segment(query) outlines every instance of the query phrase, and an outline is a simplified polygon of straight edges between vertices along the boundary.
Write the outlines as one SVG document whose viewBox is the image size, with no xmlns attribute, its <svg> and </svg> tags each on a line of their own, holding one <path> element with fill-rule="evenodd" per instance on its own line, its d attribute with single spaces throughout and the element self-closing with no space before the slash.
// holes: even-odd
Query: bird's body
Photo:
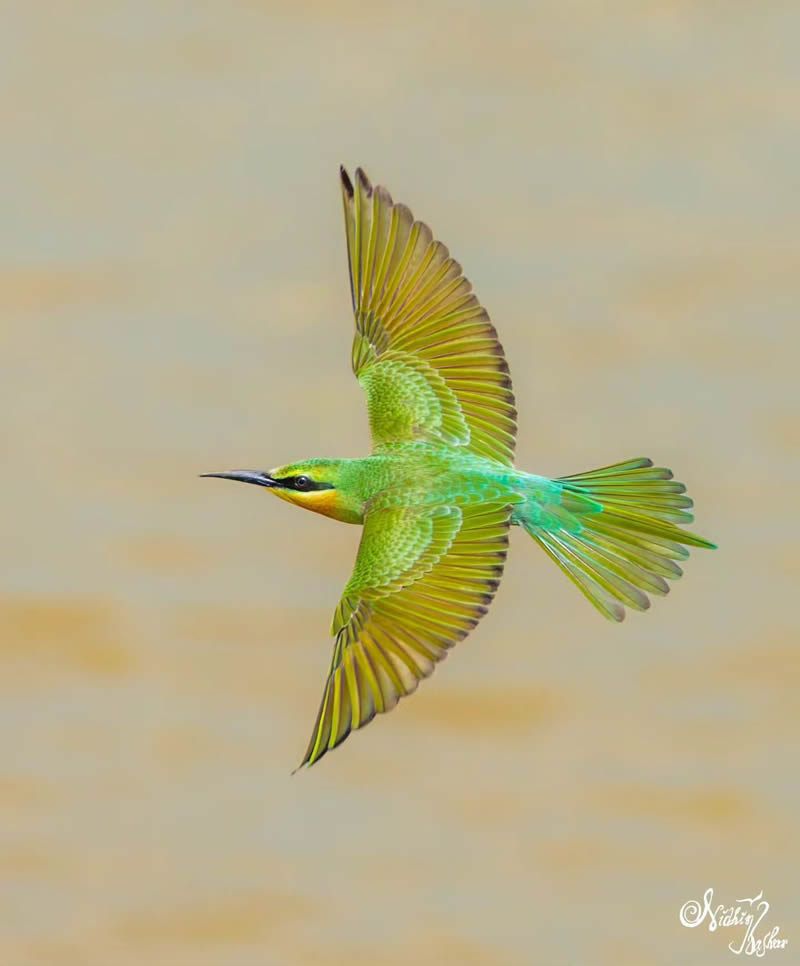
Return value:
<svg viewBox="0 0 800 966">
<path fill-rule="evenodd" d="M 310 460 L 280 468 L 281 474 L 291 476 L 315 470 L 336 481 L 335 489 L 318 491 L 312 498 L 301 491 L 283 490 L 281 497 L 342 522 L 363 524 L 366 511 L 396 505 L 464 504 L 502 499 L 515 503 L 526 498 L 547 500 L 559 494 L 560 486 L 552 481 L 515 470 L 489 459 L 459 452 L 444 445 L 421 442 L 397 443 L 379 453 L 362 458 Z M 299 500 L 293 495 L 300 492 Z"/>
<path fill-rule="evenodd" d="M 502 576 L 510 525 L 522 526 L 606 618 L 622 621 L 625 607 L 646 610 L 650 594 L 663 595 L 682 571 L 676 561 L 689 557 L 685 546 L 714 547 L 710 542 L 678 526 L 692 520 L 683 484 L 673 481 L 671 471 L 642 458 L 555 480 L 517 470 L 513 464 L 516 416 L 508 368 L 494 328 L 448 250 L 382 188 L 373 189 L 359 168 L 355 187 L 341 169 L 352 295 L 357 328 L 352 351 L 353 370 L 365 391 L 373 441 L 373 454 L 357 459 L 312 459 L 272 469 L 209 474 L 262 485 L 284 500 L 363 529 L 357 561 L 333 617 L 334 654 L 315 728 L 302 764 L 311 764 L 378 713 L 392 709 L 483 616 Z"/>
</svg>

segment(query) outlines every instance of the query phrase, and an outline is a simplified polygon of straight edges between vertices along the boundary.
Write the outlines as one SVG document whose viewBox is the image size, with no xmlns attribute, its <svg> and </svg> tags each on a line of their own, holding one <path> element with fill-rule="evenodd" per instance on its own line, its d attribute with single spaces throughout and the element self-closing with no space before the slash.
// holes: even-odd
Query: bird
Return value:
<svg viewBox="0 0 800 966">
<path fill-rule="evenodd" d="M 365 393 L 373 448 L 366 458 L 313 458 L 264 470 L 238 470 L 200 474 L 258 485 L 286 502 L 362 528 L 355 565 L 332 617 L 333 653 L 312 735 L 298 768 L 310 766 L 375 717 L 396 707 L 484 617 L 502 578 L 512 525 L 523 528 L 607 620 L 621 622 L 627 609 L 643 611 L 679 577 L 690 547 L 714 549 L 715 544 L 683 527 L 693 519 L 685 486 L 648 458 L 635 458 L 586 472 L 551 478 L 521 471 L 514 466 L 517 415 L 509 369 L 497 332 L 459 264 L 425 224 L 357 167 L 353 179 L 340 167 L 351 297 L 355 326 L 351 357 L 353 371 Z"/>
</svg>

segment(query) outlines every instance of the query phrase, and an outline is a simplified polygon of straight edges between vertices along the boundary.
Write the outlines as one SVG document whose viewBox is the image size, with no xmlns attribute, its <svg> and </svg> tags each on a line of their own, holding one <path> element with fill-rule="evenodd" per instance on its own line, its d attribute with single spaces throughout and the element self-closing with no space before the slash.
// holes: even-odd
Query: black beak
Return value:
<svg viewBox="0 0 800 966">
<path fill-rule="evenodd" d="M 233 471 L 201 474 L 201 477 L 210 477 L 234 480 L 258 485 L 270 488 L 278 486 L 278 483 L 267 473 L 263 471 L 245 470 L 237 470 Z"/>
</svg>

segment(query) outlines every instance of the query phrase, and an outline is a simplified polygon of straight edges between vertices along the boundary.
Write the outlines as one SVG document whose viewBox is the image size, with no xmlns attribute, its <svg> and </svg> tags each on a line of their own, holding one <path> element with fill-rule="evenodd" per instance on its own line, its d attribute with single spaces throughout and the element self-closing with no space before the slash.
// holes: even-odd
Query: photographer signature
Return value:
<svg viewBox="0 0 800 966">
<path fill-rule="evenodd" d="M 770 907 L 769 902 L 763 898 L 763 890 L 751 898 L 736 899 L 736 905 L 727 906 L 723 904 L 713 905 L 713 888 L 708 888 L 704 894 L 702 903 L 695 899 L 687 901 L 680 909 L 679 916 L 682 925 L 693 928 L 707 921 L 710 933 L 718 928 L 735 927 L 744 927 L 744 933 L 738 945 L 735 941 L 728 944 L 728 948 L 735 954 L 755 955 L 761 957 L 771 950 L 786 948 L 789 939 L 779 937 L 780 927 L 776 925 L 769 932 L 765 931 L 759 936 L 755 934 L 757 929 Z"/>
</svg>

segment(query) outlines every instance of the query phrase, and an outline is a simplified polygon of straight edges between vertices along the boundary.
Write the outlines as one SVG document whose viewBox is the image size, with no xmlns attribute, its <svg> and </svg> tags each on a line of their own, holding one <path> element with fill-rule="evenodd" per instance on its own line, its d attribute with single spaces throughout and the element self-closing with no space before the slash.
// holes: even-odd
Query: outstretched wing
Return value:
<svg viewBox="0 0 800 966">
<path fill-rule="evenodd" d="M 485 613 L 498 585 L 507 551 L 510 508 L 507 502 L 466 506 L 423 506 L 382 508 L 367 515 L 354 571 L 334 615 L 333 632 L 336 636 L 332 662 L 312 736 L 301 765 L 313 763 L 378 714 L 391 710 L 400 698 L 414 691 L 422 678 L 427 677 L 453 644 L 465 637 Z"/>
<path fill-rule="evenodd" d="M 447 248 L 402 204 L 394 204 L 387 190 L 379 186 L 373 189 L 361 168 L 357 169 L 354 187 L 343 167 L 341 171 L 352 298 L 357 328 L 352 351 L 353 370 L 365 390 L 374 448 L 379 451 L 388 444 L 412 440 L 431 440 L 466 449 L 509 465 L 513 462 L 516 429 L 514 401 L 508 367 L 494 327 Z"/>
</svg>

